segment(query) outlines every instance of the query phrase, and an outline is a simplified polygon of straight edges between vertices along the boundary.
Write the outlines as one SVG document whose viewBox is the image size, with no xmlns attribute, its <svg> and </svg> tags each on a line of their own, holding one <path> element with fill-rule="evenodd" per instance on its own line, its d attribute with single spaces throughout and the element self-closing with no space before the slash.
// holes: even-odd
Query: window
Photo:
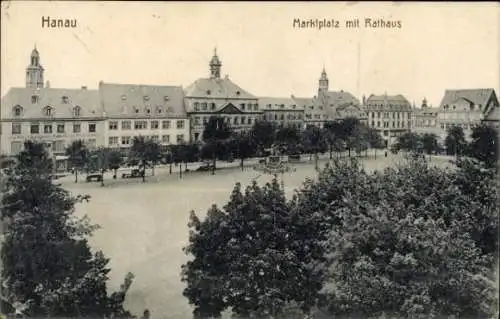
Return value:
<svg viewBox="0 0 500 319">
<path fill-rule="evenodd" d="M 146 108 L 146 113 L 149 114 L 151 113 L 151 109 L 150 108 Z"/>
<path fill-rule="evenodd" d="M 110 135 L 108 144 L 111 145 L 117 145 L 118 143 L 118 137 L 116 136 L 111 136 Z"/>
<path fill-rule="evenodd" d="M 203 124 L 207 124 L 208 122 L 208 118 L 207 117 L 203 117 Z"/>
<path fill-rule="evenodd" d="M 246 123 L 246 119 L 245 116 L 242 116 L 241 119 L 241 124 L 245 124 Z"/>
<path fill-rule="evenodd" d="M 80 114 L 81 112 L 81 108 L 79 106 L 75 106 L 73 109 L 73 115 L 74 117 L 78 117 L 82 114 Z"/>
<path fill-rule="evenodd" d="M 95 133 L 96 131 L 96 124 L 94 123 L 90 123 L 89 126 L 89 132 L 91 133 Z"/>
<path fill-rule="evenodd" d="M 65 141 L 63 140 L 56 140 L 52 145 L 52 149 L 55 153 L 56 152 L 60 153 L 65 151 Z"/>
<path fill-rule="evenodd" d="M 194 140 L 197 141 L 199 140 L 200 135 L 201 134 L 197 132 L 195 133 L 194 134 Z"/>
<path fill-rule="evenodd" d="M 284 120 L 284 114 L 281 114 L 280 116 L 280 120 Z"/>
<path fill-rule="evenodd" d="M 109 130 L 117 130 L 118 128 L 118 121 L 110 121 L 109 124 Z"/>
<path fill-rule="evenodd" d="M 139 113 L 139 109 L 136 107 L 134 107 L 134 111 L 136 114 Z"/>
<path fill-rule="evenodd" d="M 12 123 L 12 134 L 21 134 L 21 123 Z"/>
<path fill-rule="evenodd" d="M 200 110 L 199 105 L 199 104 L 200 103 L 196 102 L 195 101 L 194 106 L 195 111 L 199 111 Z"/>
<path fill-rule="evenodd" d="M 170 129 L 171 125 L 171 121 L 169 120 L 165 120 L 163 121 L 162 122 L 162 129 Z"/>
<path fill-rule="evenodd" d="M 18 105 L 14 107 L 14 116 L 16 117 L 20 117 L 22 114 L 22 107 Z"/>
<path fill-rule="evenodd" d="M 177 129 L 183 129 L 184 127 L 184 120 L 177 120 L 176 125 Z"/>
<path fill-rule="evenodd" d="M 238 125 L 238 117 L 234 117 L 233 122 L 234 125 Z"/>
<path fill-rule="evenodd" d="M 159 138 L 159 136 L 157 135 L 153 135 L 152 137 L 151 135 L 151 140 L 154 142 L 158 142 Z"/>
<path fill-rule="evenodd" d="M 158 129 L 159 127 L 159 123 L 156 119 L 155 121 L 151 121 L 151 129 Z"/>
<path fill-rule="evenodd" d="M 180 144 L 184 142 L 184 136 L 183 134 L 179 134 L 176 136 L 176 140 L 177 144 Z"/>
<path fill-rule="evenodd" d="M 134 121 L 134 129 L 138 130 L 143 129 L 147 129 L 147 122 L 145 121 Z"/>
<path fill-rule="evenodd" d="M 162 135 L 162 142 L 165 143 L 170 143 L 170 135 Z"/>
<path fill-rule="evenodd" d="M 121 144 L 124 145 L 129 145 L 131 141 L 131 137 L 129 136 L 122 136 L 121 139 Z"/>
<path fill-rule="evenodd" d="M 38 103 L 39 97 L 37 95 L 33 95 L 32 97 L 31 95 L 31 103 L 34 104 Z"/>
<path fill-rule="evenodd" d="M 57 124 L 57 133 L 65 133 L 65 124 L 64 124 L 60 123 L 62 124 Z"/>
<path fill-rule="evenodd" d="M 69 103 L 69 99 L 68 96 L 62 96 L 62 100 L 61 98 L 62 104 L 67 104 Z"/>
<path fill-rule="evenodd" d="M 46 106 L 44 109 L 44 115 L 47 116 L 52 116 L 52 108 L 50 106 Z"/>
<path fill-rule="evenodd" d="M 240 95 L 240 91 L 237 91 L 236 94 L 237 95 L 239 96 Z"/>
<path fill-rule="evenodd" d="M 52 124 L 45 124 L 44 127 L 44 133 L 49 134 L 53 133 L 52 132 Z"/>
<path fill-rule="evenodd" d="M 161 114 L 162 113 L 162 109 L 159 105 L 156 109 L 156 113 Z"/>
<path fill-rule="evenodd" d="M 215 103 L 211 103 L 211 110 L 215 110 L 216 106 L 216 104 Z"/>
<path fill-rule="evenodd" d="M 210 89 L 209 91 L 208 89 L 206 92 L 207 95 L 210 95 L 211 93 Z"/>
<path fill-rule="evenodd" d="M 30 133 L 33 134 L 38 134 L 39 132 L 39 124 L 31 124 L 30 129 Z"/>
<path fill-rule="evenodd" d="M 205 103 L 202 103 L 201 107 L 202 111 L 206 111 L 207 109 L 207 103 L 203 102 Z"/>
<path fill-rule="evenodd" d="M 168 101 L 169 99 L 169 97 L 168 96 L 164 96 L 164 101 Z"/>
<path fill-rule="evenodd" d="M 199 125 L 200 123 L 200 117 L 195 117 L 194 119 L 194 123 L 195 125 Z"/>
<path fill-rule="evenodd" d="M 80 133 L 81 131 L 81 124 L 79 123 L 74 123 L 73 126 L 73 133 Z"/>
</svg>

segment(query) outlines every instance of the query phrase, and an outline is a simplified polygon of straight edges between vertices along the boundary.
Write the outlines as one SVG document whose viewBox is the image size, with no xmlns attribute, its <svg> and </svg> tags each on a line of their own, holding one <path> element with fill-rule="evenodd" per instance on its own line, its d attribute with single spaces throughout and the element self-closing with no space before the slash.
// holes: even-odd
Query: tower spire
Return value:
<svg viewBox="0 0 500 319">
<path fill-rule="evenodd" d="M 210 72 L 211 78 L 220 78 L 221 70 L 222 63 L 217 55 L 217 49 L 218 48 L 214 47 L 214 54 L 209 64 L 210 68 Z"/>
<path fill-rule="evenodd" d="M 38 51 L 36 47 L 36 43 L 34 43 L 34 47 L 31 53 L 30 58 L 30 63 L 26 70 L 26 88 L 44 88 L 44 69 L 40 63 L 40 56 Z"/>
<path fill-rule="evenodd" d="M 319 80 L 319 91 L 328 91 L 329 83 L 329 82 L 325 68 L 324 64 L 323 67 L 323 69 L 321 73 L 321 76 Z"/>
</svg>

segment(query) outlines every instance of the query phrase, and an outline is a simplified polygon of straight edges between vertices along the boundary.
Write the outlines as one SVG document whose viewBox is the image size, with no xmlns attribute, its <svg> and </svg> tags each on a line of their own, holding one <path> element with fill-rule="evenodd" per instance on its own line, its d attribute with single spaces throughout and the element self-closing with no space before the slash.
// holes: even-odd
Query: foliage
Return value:
<svg viewBox="0 0 500 319">
<path fill-rule="evenodd" d="M 300 201 L 303 212 L 319 212 L 321 216 L 317 236 L 324 244 L 327 270 L 324 275 L 327 279 L 321 304 L 332 316 L 374 318 L 384 314 L 394 317 L 415 317 L 428 318 L 450 316 L 483 318 L 491 314 L 491 306 L 499 300 L 494 300 L 495 280 L 493 273 L 496 252 L 498 248 L 498 226 L 496 201 L 493 174 L 471 161 L 460 161 L 455 171 L 432 168 L 421 157 L 403 166 L 371 174 L 366 173 L 356 161 L 346 162 L 335 162 L 335 167 L 326 168 L 320 175 L 318 182 L 305 183 L 304 189 L 305 197 Z"/>
<path fill-rule="evenodd" d="M 440 147 L 438 141 L 438 137 L 433 133 L 425 133 L 420 136 L 421 144 L 425 153 L 429 154 L 436 154 L 440 151 Z"/>
<path fill-rule="evenodd" d="M 314 126 L 308 126 L 302 133 L 302 142 L 304 146 L 305 151 L 311 153 L 315 154 L 325 149 L 326 143 L 323 133 L 318 127 Z"/>
<path fill-rule="evenodd" d="M 160 146 L 158 143 L 150 139 L 146 139 L 145 137 L 141 136 L 136 136 L 133 140 L 132 145 L 130 149 L 129 159 L 133 161 L 137 161 L 142 169 L 145 170 L 147 166 L 151 166 L 154 174 L 154 168 L 158 161 L 161 159 L 162 153 Z M 145 181 L 145 174 L 143 174 L 143 181 Z"/>
<path fill-rule="evenodd" d="M 471 136 L 473 141 L 470 144 L 470 155 L 475 158 L 485 163 L 489 167 L 494 167 L 499 157 L 498 145 L 499 145 L 498 133 L 493 127 L 483 124 L 473 128 Z"/>
<path fill-rule="evenodd" d="M 279 128 L 276 133 L 276 144 L 284 146 L 291 147 L 296 146 L 300 141 L 300 137 L 299 132 L 297 128 L 293 126 L 284 126 L 280 128 Z"/>
<path fill-rule="evenodd" d="M 396 143 L 393 144 L 392 148 L 396 150 L 401 150 L 413 152 L 420 152 L 422 149 L 423 145 L 419 135 L 413 132 L 405 132 L 405 133 L 399 136 L 398 137 Z"/>
<path fill-rule="evenodd" d="M 314 227 L 314 219 L 293 208 L 294 203 L 286 201 L 284 194 L 276 179 L 260 188 L 255 182 L 243 193 L 239 184 L 233 190 L 230 200 L 223 209 L 213 206 L 209 211 L 204 221 L 200 221 L 193 211 L 191 215 L 189 244 L 184 251 L 195 258 L 182 266 L 182 276 L 187 285 L 184 294 L 195 307 L 194 314 L 196 318 L 217 317 L 224 309 L 231 309 L 236 316 L 247 318 L 275 318 L 287 311 L 291 311 L 290 307 L 295 303 L 295 311 L 307 312 L 315 302 L 317 293 L 321 287 L 319 279 L 315 274 L 314 260 L 314 233 L 308 230 Z"/>
<path fill-rule="evenodd" d="M 465 138 L 464 132 L 461 126 L 453 126 L 448 128 L 447 135 L 444 142 L 447 154 L 450 155 L 464 155 L 467 145 Z"/>
<path fill-rule="evenodd" d="M 205 126 L 204 130 L 202 134 L 203 140 L 205 144 L 201 153 L 203 157 L 210 154 L 213 161 L 213 169 L 212 173 L 216 172 L 215 171 L 217 157 L 224 154 L 228 155 L 227 140 L 231 137 L 232 131 L 228 123 L 221 117 L 211 116 Z"/>
<path fill-rule="evenodd" d="M 230 152 L 235 158 L 239 158 L 241 161 L 241 168 L 243 169 L 244 160 L 251 157 L 255 155 L 254 147 L 253 149 L 252 145 L 251 136 L 246 132 L 239 132 L 233 134 L 229 142 L 228 141 L 228 145 Z"/>
<path fill-rule="evenodd" d="M 88 238 L 97 226 L 91 225 L 86 217 L 78 218 L 73 215 L 75 204 L 88 200 L 88 196 L 74 196 L 51 181 L 45 171 L 47 156 L 39 145 L 32 144 L 19 154 L 19 164 L 12 170 L 8 172 L 2 188 L 1 218 L 8 224 L 1 252 L 2 258 L 2 276 L 3 294 L 10 304 L 22 304 L 26 315 L 32 317 L 87 317 L 104 318 L 114 314 L 123 317 L 131 317 L 123 308 L 123 300 L 126 290 L 107 296 L 106 286 L 107 276 L 110 271 L 107 267 L 108 261 L 100 251 L 92 253 L 88 244 Z"/>
<path fill-rule="evenodd" d="M 75 183 L 79 182 L 78 181 L 78 170 L 82 170 L 86 163 L 87 165 L 89 152 L 83 140 L 74 140 L 66 149 L 66 154 L 68 157 L 68 161 L 74 169 L 75 177 Z"/>
<path fill-rule="evenodd" d="M 116 150 L 110 150 L 108 154 L 108 167 L 113 170 L 113 178 L 117 179 L 116 178 L 116 173 L 117 171 L 123 163 L 123 158 L 120 152 Z"/>
<path fill-rule="evenodd" d="M 255 121 L 249 133 L 252 143 L 256 148 L 259 152 L 263 152 L 267 148 L 271 147 L 275 141 L 275 137 L 276 131 L 275 125 L 271 122 L 267 121 Z"/>
</svg>

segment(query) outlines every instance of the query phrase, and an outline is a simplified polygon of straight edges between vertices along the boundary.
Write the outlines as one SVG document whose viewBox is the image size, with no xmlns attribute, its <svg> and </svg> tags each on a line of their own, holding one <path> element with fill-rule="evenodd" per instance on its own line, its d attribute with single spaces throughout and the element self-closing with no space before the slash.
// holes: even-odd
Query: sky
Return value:
<svg viewBox="0 0 500 319">
<path fill-rule="evenodd" d="M 50 80 L 50 87 L 67 88 L 97 88 L 99 81 L 118 83 L 188 86 L 198 78 L 210 76 L 208 64 L 215 46 L 223 65 L 221 72 L 245 90 L 257 96 L 287 97 L 292 95 L 310 98 L 316 94 L 321 71 L 324 65 L 330 81 L 330 90 L 347 90 L 359 98 L 373 94 L 402 94 L 410 101 L 419 105 L 424 97 L 433 105 L 438 105 L 446 89 L 493 88 L 500 92 L 500 5 L 496 3 L 372 3 L 248 2 L 244 3 L 216 2 L 57 2 L 1 1 L 1 95 L 5 95 L 10 87 L 23 87 L 30 54 L 35 44 L 41 56 L 41 62 L 45 69 L 45 80 Z M 340 28 L 294 28 L 294 20 L 325 19 L 339 21 Z M 54 18 L 77 19 L 77 27 L 64 29 L 42 28 L 42 16 Z M 401 21 L 401 28 L 366 28 L 364 18 Z M 345 28 L 345 20 L 360 18 L 360 28 Z"/>
</svg>

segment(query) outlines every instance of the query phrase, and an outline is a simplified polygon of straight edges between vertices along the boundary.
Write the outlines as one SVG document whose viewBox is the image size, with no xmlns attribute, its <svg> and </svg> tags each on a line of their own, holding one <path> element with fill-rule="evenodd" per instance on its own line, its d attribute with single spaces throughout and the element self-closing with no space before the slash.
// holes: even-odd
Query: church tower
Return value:
<svg viewBox="0 0 500 319">
<path fill-rule="evenodd" d="M 43 88 L 44 84 L 44 69 L 40 63 L 40 57 L 35 45 L 35 47 L 31 54 L 30 61 L 30 65 L 26 69 L 26 88 Z"/>
<path fill-rule="evenodd" d="M 327 74 L 324 67 L 323 68 L 320 79 L 319 80 L 319 91 L 328 91 L 329 85 L 329 81 L 327 75 Z"/>
<path fill-rule="evenodd" d="M 220 78 L 221 71 L 221 67 L 222 65 L 217 54 L 216 47 L 214 50 L 214 54 L 210 62 L 210 77 L 213 78 Z"/>
</svg>

